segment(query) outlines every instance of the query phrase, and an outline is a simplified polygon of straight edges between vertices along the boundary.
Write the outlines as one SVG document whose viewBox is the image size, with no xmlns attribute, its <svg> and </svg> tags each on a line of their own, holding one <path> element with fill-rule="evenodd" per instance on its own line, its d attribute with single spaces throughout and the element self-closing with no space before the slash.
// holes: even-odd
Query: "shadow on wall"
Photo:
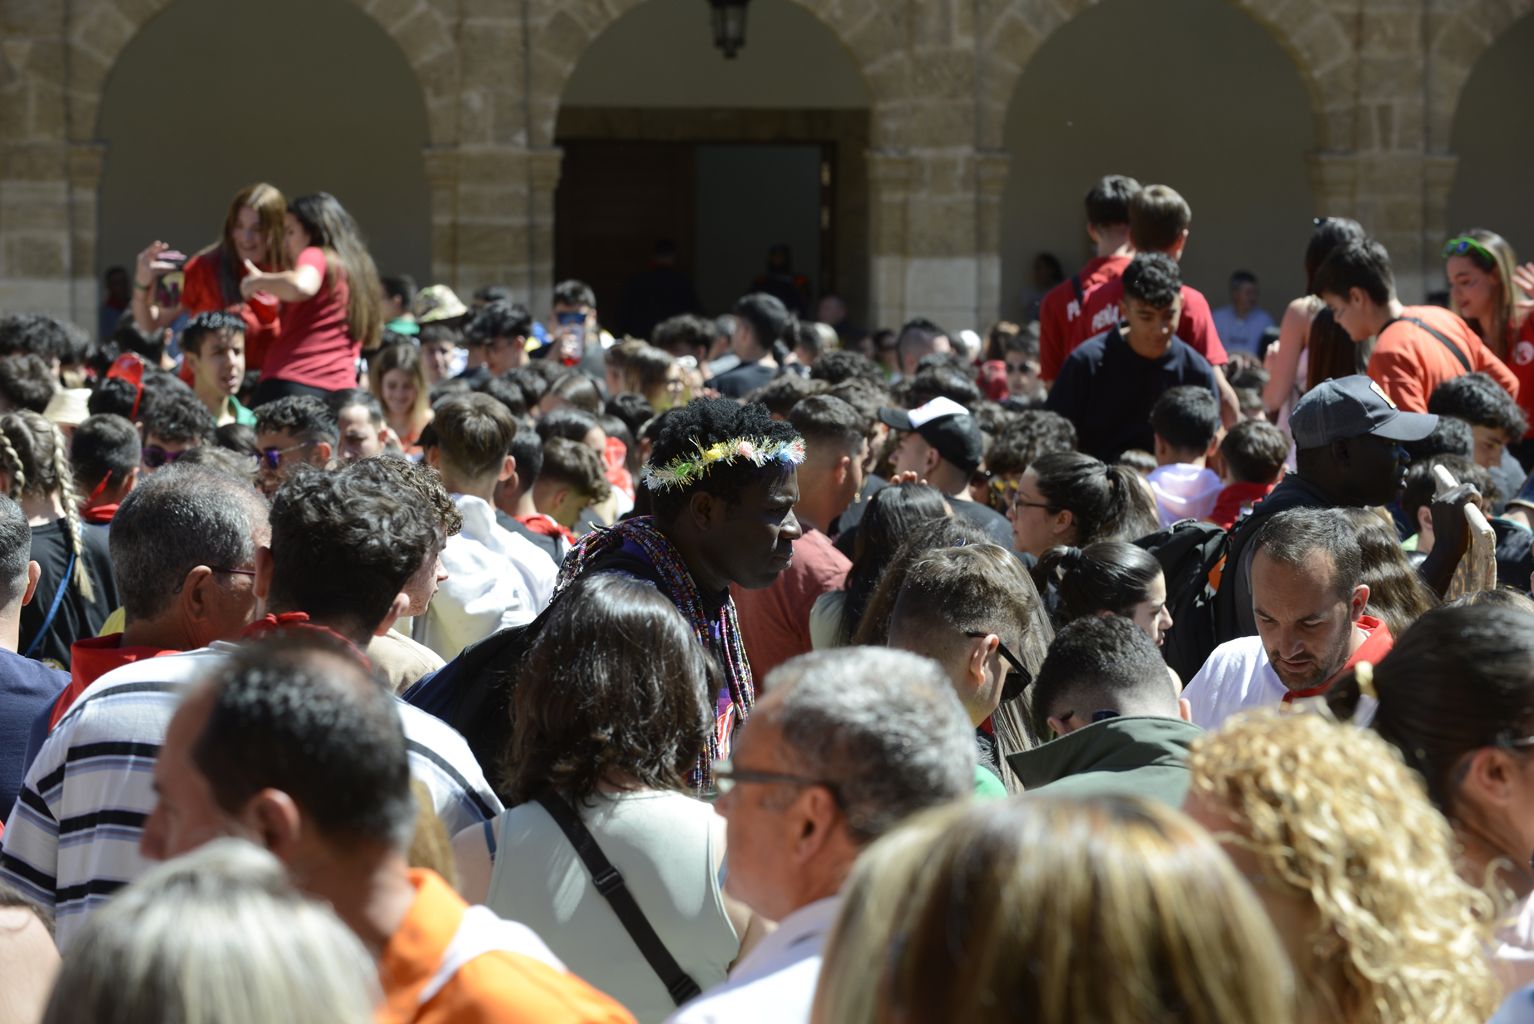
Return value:
<svg viewBox="0 0 1534 1024">
<path fill-rule="evenodd" d="M 1004 141 L 1013 161 L 1003 200 L 1002 314 L 1021 315 L 1036 253 L 1054 252 L 1069 277 L 1092 253 L 1086 234 L 1081 200 L 1092 183 L 1108 172 L 1175 187 L 1193 207 L 1193 223 L 1182 265 L 1187 283 L 1204 291 L 1214 307 L 1226 304 L 1228 274 L 1239 267 L 1256 272 L 1262 285 L 1262 303 L 1275 317 L 1303 286 L 1302 257 L 1314 213 L 1306 160 L 1314 144 L 1309 98 L 1297 69 L 1264 27 L 1223 0 L 1107 0 L 1090 8 L 1056 31 L 1024 68 L 1008 112 Z"/>
<path fill-rule="evenodd" d="M 140 248 L 157 237 L 189 253 L 217 240 L 230 199 L 244 184 L 269 180 L 290 196 L 318 190 L 333 192 L 359 221 L 382 273 L 406 271 L 425 282 L 431 265 L 430 210 L 422 151 L 429 136 L 421 88 L 402 52 L 381 26 L 348 0 L 180 0 L 154 19 L 127 45 L 109 77 L 103 95 L 98 135 L 107 146 L 99 204 L 98 270 L 115 263 L 130 266 Z"/>
</svg>

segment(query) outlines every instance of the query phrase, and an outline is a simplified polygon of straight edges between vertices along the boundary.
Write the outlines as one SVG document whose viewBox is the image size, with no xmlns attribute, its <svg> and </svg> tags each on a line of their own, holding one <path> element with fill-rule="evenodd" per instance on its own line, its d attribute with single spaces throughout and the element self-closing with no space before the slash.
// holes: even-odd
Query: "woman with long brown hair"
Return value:
<svg viewBox="0 0 1534 1024">
<path fill-rule="evenodd" d="M 1465 319 L 1492 352 L 1510 368 L 1519 382 L 1518 403 L 1534 424 L 1534 323 L 1529 316 L 1529 304 L 1525 292 L 1534 282 L 1534 265 L 1519 266 L 1512 246 L 1499 234 L 1481 228 L 1472 228 L 1449 240 L 1444 247 L 1445 273 L 1450 287 L 1451 307 Z M 1534 436 L 1534 426 L 1525 435 L 1524 455 L 1528 453 L 1527 441 Z"/>
<path fill-rule="evenodd" d="M 313 395 L 319 397 L 357 386 L 357 363 L 362 350 L 377 348 L 383 325 L 381 290 L 377 269 L 353 218 L 331 194 L 318 192 L 296 198 L 288 205 L 284 245 L 292 269 L 265 273 L 247 261 L 247 275 L 240 284 L 246 297 L 267 291 L 282 301 L 282 331 L 270 350 L 253 406 L 289 395 Z"/>
<path fill-rule="evenodd" d="M 131 308 L 137 325 L 147 332 L 158 332 L 182 315 L 216 311 L 236 312 L 245 322 L 245 352 L 247 369 L 261 370 L 267 349 L 279 334 L 276 300 L 272 296 L 242 293 L 241 283 L 252 267 L 262 271 L 283 271 L 291 265 L 283 245 L 287 204 L 281 192 L 270 184 L 259 182 L 239 190 L 230 203 L 220 240 L 187 259 L 162 241 L 155 240 L 138 255 Z M 159 280 L 179 269 L 185 274 L 178 300 L 160 304 Z"/>
</svg>

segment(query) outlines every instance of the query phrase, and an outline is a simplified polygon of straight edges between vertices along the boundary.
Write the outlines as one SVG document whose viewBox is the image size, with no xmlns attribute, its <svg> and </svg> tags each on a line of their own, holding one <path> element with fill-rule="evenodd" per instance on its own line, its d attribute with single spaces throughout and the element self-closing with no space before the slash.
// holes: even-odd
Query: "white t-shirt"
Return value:
<svg viewBox="0 0 1534 1024">
<path fill-rule="evenodd" d="M 1190 701 L 1193 722 L 1207 730 L 1218 728 L 1226 719 L 1245 709 L 1280 704 L 1288 690 L 1273 670 L 1259 636 L 1249 636 L 1230 641 L 1217 647 L 1183 692 L 1183 697 Z"/>
</svg>

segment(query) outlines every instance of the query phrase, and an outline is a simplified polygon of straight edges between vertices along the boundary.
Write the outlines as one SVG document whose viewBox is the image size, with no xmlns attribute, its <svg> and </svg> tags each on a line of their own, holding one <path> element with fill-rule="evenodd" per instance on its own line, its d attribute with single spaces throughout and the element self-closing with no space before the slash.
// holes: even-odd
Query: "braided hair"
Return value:
<svg viewBox="0 0 1534 1024">
<path fill-rule="evenodd" d="M 78 592 L 85 601 L 95 601 L 95 588 L 86 566 L 79 510 L 80 498 L 76 490 L 64 439 L 56 426 L 39 414 L 24 409 L 0 415 L 0 471 L 10 476 L 7 496 L 20 503 L 24 495 L 57 498 L 62 508 L 74 560 L 73 578 Z"/>
</svg>

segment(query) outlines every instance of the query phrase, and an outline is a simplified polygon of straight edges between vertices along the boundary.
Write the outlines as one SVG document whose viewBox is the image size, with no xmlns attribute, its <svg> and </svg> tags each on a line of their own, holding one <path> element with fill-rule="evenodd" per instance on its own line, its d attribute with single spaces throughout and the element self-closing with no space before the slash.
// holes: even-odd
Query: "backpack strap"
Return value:
<svg viewBox="0 0 1534 1024">
<path fill-rule="evenodd" d="M 648 964 L 664 984 L 674 1003 L 679 1006 L 700 994 L 700 987 L 678 964 L 655 931 L 634 899 L 621 875 L 602 852 L 596 840 L 567 802 L 550 791 L 536 798 L 538 802 L 562 830 L 584 863 L 592 878 L 595 887 L 608 903 Z"/>
<path fill-rule="evenodd" d="M 48 634 L 62 603 L 65 593 L 69 586 L 77 554 L 71 549 L 63 577 L 61 578 L 43 622 L 21 657 L 31 658 Z"/>
<path fill-rule="evenodd" d="M 1421 319 L 1410 316 L 1404 316 L 1392 320 L 1386 324 L 1386 329 L 1393 323 L 1405 321 L 1412 324 L 1425 331 L 1445 346 L 1454 356 L 1461 365 L 1466 373 L 1474 372 L 1469 360 L 1456 344 L 1446 335 Z M 1383 334 L 1383 327 L 1379 333 Z"/>
</svg>

